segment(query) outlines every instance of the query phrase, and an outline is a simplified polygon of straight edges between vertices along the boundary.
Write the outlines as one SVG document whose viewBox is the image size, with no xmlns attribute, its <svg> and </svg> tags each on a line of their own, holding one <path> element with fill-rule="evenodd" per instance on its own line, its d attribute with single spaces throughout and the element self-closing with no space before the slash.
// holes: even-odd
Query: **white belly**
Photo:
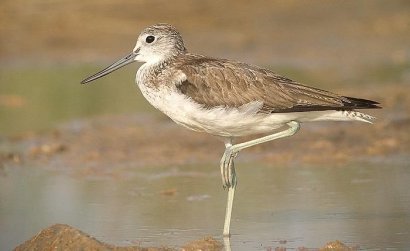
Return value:
<svg viewBox="0 0 410 251">
<path fill-rule="evenodd" d="M 264 114 L 256 114 L 262 104 L 259 102 L 254 102 L 243 106 L 239 108 L 235 108 L 217 107 L 210 109 L 205 108 L 188 97 L 171 88 L 163 87 L 158 90 L 152 89 L 142 84 L 138 84 L 139 88 L 146 99 L 156 108 L 164 113 L 177 123 L 192 130 L 209 133 L 215 135 L 228 137 L 241 136 L 272 131 L 277 128 L 290 121 L 284 117 L 275 123 Z"/>
</svg>

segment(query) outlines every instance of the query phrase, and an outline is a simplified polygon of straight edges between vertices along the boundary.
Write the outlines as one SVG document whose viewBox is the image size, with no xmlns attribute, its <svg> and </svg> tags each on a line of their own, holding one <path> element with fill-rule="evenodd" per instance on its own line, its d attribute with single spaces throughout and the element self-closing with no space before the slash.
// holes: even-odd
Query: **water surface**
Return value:
<svg viewBox="0 0 410 251">
<path fill-rule="evenodd" d="M 104 177 L 78 177 L 65 172 L 35 168 L 5 168 L 0 179 L 0 250 L 8 250 L 30 238 L 42 229 L 56 223 L 69 224 L 105 242 L 120 245 L 140 244 L 144 246 L 154 246 L 165 245 L 177 247 L 195 239 L 211 236 L 221 240 L 226 198 L 226 192 L 222 188 L 217 166 L 170 166 L 138 168 L 130 171 L 126 178 Z M 238 163 L 239 184 L 234 204 L 231 245 L 233 250 L 264 250 L 281 246 L 291 250 L 302 246 L 311 248 L 323 246 L 327 241 L 340 240 L 350 246 L 358 246 L 363 249 L 378 250 L 403 250 L 410 246 L 410 192 L 408 188 L 410 173 L 406 166 L 356 166 L 333 168 L 306 167 L 300 168 L 270 167 Z"/>
</svg>

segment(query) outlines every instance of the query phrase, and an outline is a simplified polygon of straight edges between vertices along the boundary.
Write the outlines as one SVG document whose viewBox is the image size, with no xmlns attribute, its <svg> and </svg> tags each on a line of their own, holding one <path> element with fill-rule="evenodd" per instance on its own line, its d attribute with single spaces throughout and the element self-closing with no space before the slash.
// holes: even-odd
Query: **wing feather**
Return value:
<svg viewBox="0 0 410 251">
<path fill-rule="evenodd" d="M 287 78 L 283 77 L 265 69 L 243 63 L 225 60 L 210 58 L 198 55 L 186 54 L 182 61 L 181 59 L 176 66 L 179 70 L 185 74 L 186 80 L 181 82 L 177 87 L 180 91 L 194 100 L 194 101 L 207 107 L 214 107 L 218 106 L 229 107 L 238 107 L 255 101 L 262 102 L 263 106 L 259 112 L 270 113 L 293 112 L 298 112 L 320 110 L 346 110 L 370 108 L 379 108 L 376 102 L 368 100 L 346 97 L 315 88 L 306 86 Z"/>
</svg>

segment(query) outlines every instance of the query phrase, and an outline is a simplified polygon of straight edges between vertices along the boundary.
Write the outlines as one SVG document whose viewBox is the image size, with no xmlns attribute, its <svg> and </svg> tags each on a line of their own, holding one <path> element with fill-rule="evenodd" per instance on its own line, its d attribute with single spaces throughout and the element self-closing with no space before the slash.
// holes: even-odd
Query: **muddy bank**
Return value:
<svg viewBox="0 0 410 251">
<path fill-rule="evenodd" d="M 114 115 L 70 122 L 48 132 L 25 134 L 2 140 L 0 144 L 1 162 L 4 165 L 33 166 L 58 169 L 83 175 L 104 175 L 121 176 L 124 169 L 145 166 L 166 166 L 192 164 L 208 164 L 217 166 L 224 149 L 223 143 L 219 138 L 202 133 L 193 132 L 179 126 L 164 116 L 156 114 Z M 409 97 L 401 97 L 402 90 L 384 87 L 386 96 L 380 99 L 385 108 L 368 112 L 378 118 L 372 124 L 353 122 L 327 122 L 303 124 L 301 130 L 292 137 L 256 146 L 243 151 L 239 154 L 237 165 L 246 162 L 258 162 L 272 167 L 279 166 L 298 166 L 323 165 L 341 166 L 351 163 L 405 163 L 409 160 L 410 146 L 410 137 L 406 129 L 410 126 Z"/>
</svg>

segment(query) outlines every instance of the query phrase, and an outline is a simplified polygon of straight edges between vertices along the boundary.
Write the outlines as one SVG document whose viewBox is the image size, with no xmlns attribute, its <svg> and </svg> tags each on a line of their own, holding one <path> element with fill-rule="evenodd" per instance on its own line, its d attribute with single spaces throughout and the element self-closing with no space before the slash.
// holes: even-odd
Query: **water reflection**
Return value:
<svg viewBox="0 0 410 251">
<path fill-rule="evenodd" d="M 226 194 L 222 189 L 217 168 L 212 166 L 183 166 L 179 167 L 148 167 L 130 171 L 128 178 L 76 177 L 58 172 L 36 168 L 18 169 L 6 169 L 4 176 L 0 177 L 0 232 L 0 250 L 8 250 L 37 233 L 40 229 L 56 223 L 65 223 L 80 229 L 103 241 L 120 245 L 141 244 L 145 246 L 164 245 L 179 246 L 192 240 L 211 235 L 221 240 Z M 358 245 L 362 248 L 404 248 L 410 246 L 410 193 L 408 188 L 409 172 L 406 166 L 387 167 L 361 166 L 337 168 L 278 168 L 238 164 L 239 186 L 233 212 L 231 246 L 233 250 L 264 250 L 281 246 L 288 248 L 307 247 L 318 247 L 331 240 L 340 240 L 351 246 Z"/>
</svg>

